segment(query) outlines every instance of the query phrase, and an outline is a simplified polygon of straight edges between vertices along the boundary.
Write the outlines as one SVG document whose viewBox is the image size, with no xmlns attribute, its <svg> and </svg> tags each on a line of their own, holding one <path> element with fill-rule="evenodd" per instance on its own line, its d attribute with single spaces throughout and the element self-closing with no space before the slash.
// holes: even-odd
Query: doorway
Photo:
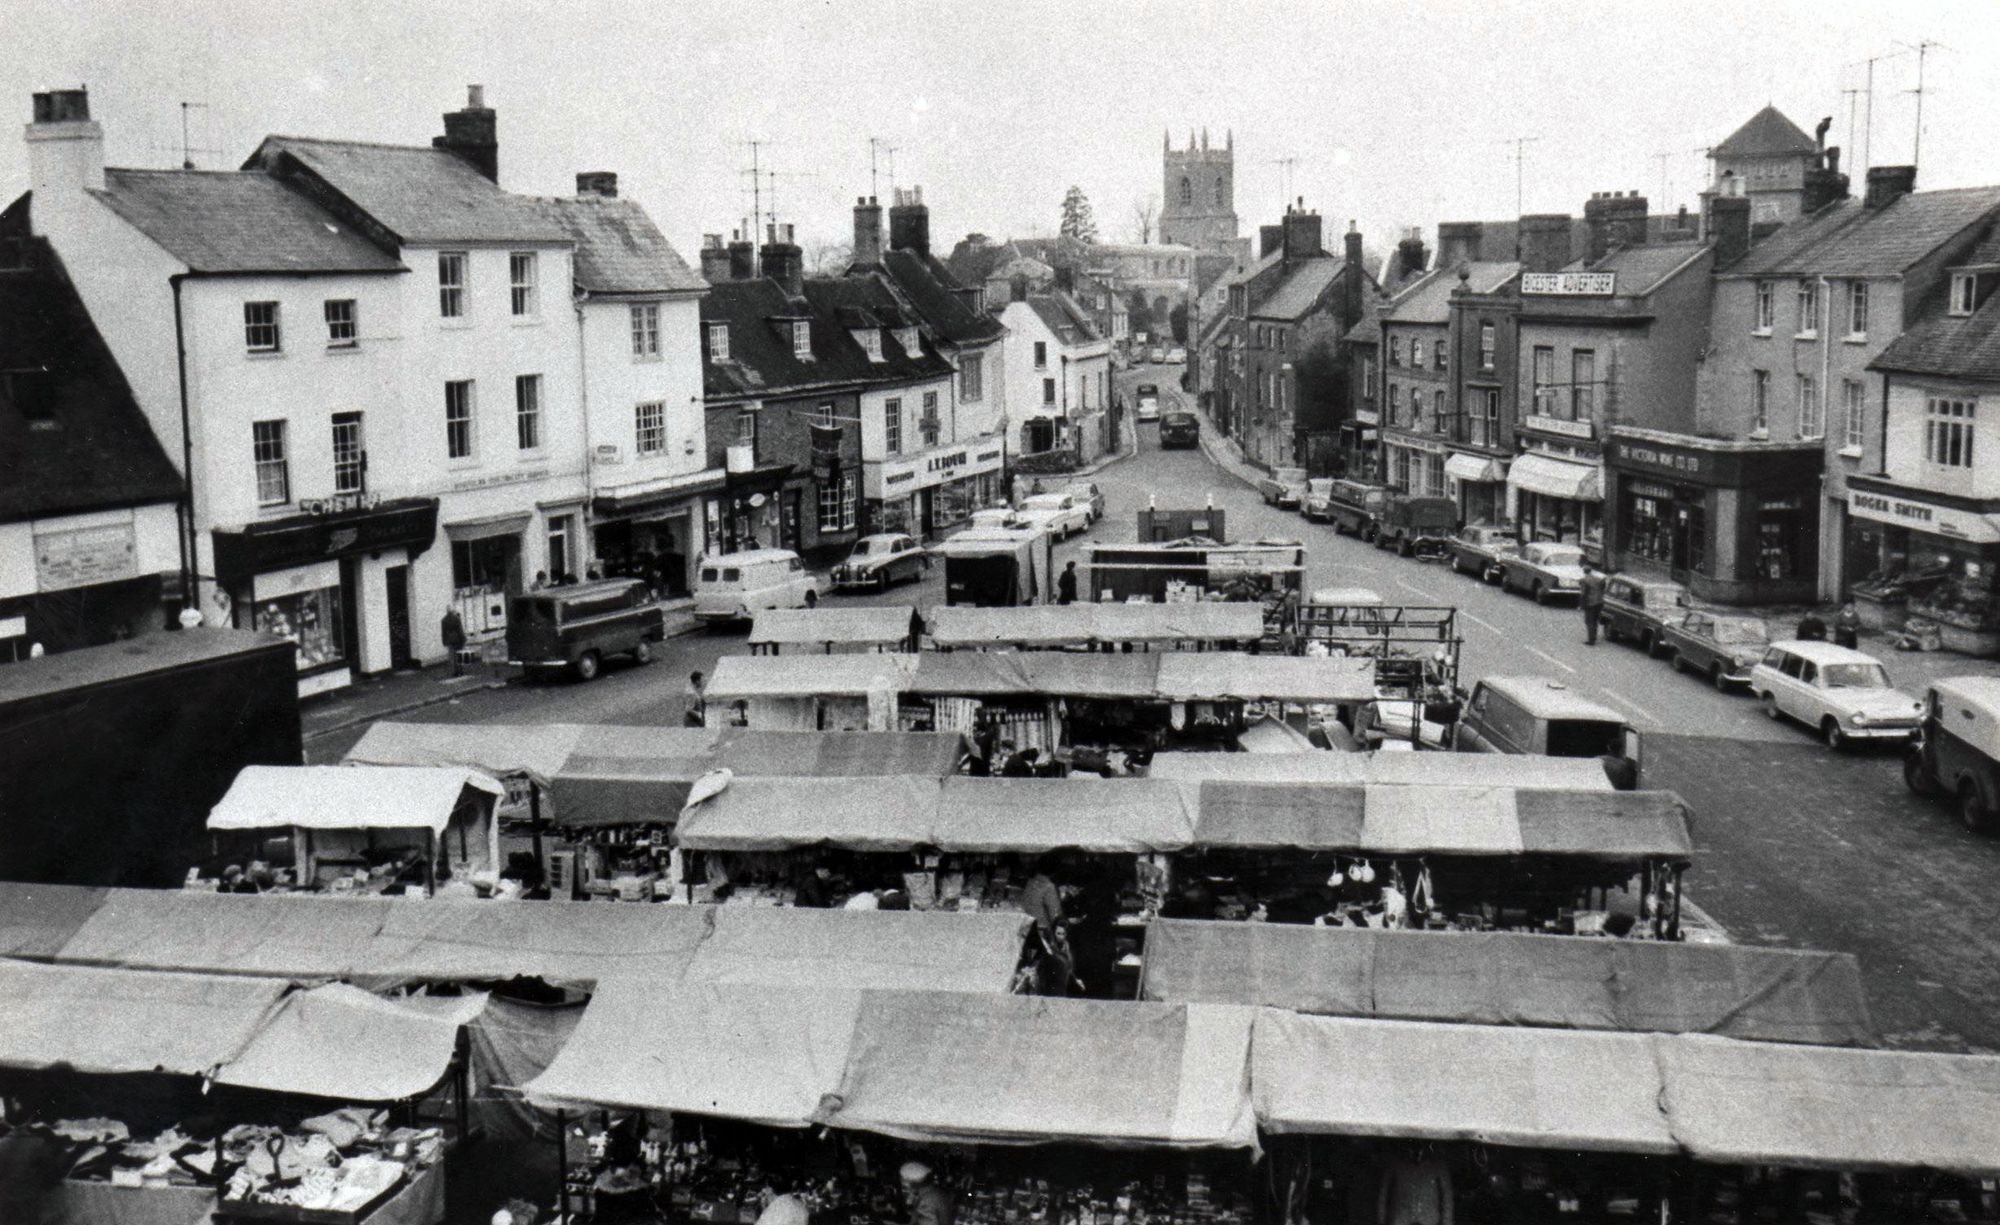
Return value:
<svg viewBox="0 0 2000 1225">
<path fill-rule="evenodd" d="M 781 519 L 780 540 L 783 548 L 798 551 L 801 546 L 801 490 L 795 486 L 783 490 L 781 494 Z"/>
<path fill-rule="evenodd" d="M 413 652 L 409 600 L 409 566 L 405 564 L 385 568 L 384 575 L 388 614 L 388 625 L 391 666 L 397 669 L 413 668 L 416 663 Z"/>
</svg>

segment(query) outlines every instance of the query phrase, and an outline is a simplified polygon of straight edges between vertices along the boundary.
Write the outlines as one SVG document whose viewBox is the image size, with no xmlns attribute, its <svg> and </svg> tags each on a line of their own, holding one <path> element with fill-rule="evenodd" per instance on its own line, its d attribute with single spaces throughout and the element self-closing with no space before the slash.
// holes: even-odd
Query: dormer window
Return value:
<svg viewBox="0 0 2000 1225">
<path fill-rule="evenodd" d="M 1951 278 L 1950 295 L 1948 313 L 1953 316 L 1970 316 L 1976 308 L 1976 277 L 1969 273 L 1954 273 Z"/>
<path fill-rule="evenodd" d="M 853 334 L 871 361 L 879 362 L 883 360 L 881 330 L 876 328 L 854 329 Z"/>
<path fill-rule="evenodd" d="M 730 355 L 728 326 L 724 323 L 711 323 L 706 327 L 708 353 L 710 360 L 717 362 L 728 360 Z"/>
<path fill-rule="evenodd" d="M 790 324 L 792 336 L 794 356 L 802 361 L 812 358 L 811 335 L 810 321 L 795 321 Z"/>
<path fill-rule="evenodd" d="M 918 329 L 914 327 L 904 327 L 896 330 L 896 334 L 898 342 L 908 356 L 914 357 L 920 355 L 920 340 Z"/>
</svg>

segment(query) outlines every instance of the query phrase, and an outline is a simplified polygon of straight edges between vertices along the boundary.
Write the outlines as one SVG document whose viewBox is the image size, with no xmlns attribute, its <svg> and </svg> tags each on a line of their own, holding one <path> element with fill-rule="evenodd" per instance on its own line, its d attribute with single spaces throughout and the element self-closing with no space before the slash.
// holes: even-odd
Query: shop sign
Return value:
<svg viewBox="0 0 2000 1225">
<path fill-rule="evenodd" d="M 298 504 L 300 513 L 311 515 L 331 515 L 376 509 L 381 503 L 381 495 L 377 493 L 346 493 L 315 499 L 301 499 Z"/>
<path fill-rule="evenodd" d="M 1526 428 L 1545 433 L 1588 440 L 1594 438 L 1594 421 L 1576 421 L 1546 416 L 1530 415 L 1523 418 L 1522 424 Z"/>
<path fill-rule="evenodd" d="M 863 480 L 865 496 L 879 498 L 892 489 L 899 492 L 935 486 L 976 475 L 996 471 L 1001 467 L 1002 445 L 995 444 L 975 454 L 970 446 L 960 446 L 893 461 L 870 461 L 864 464 Z"/>
<path fill-rule="evenodd" d="M 1624 487 L 1627 491 L 1636 496 L 1667 500 L 1672 500 L 1675 495 L 1673 488 L 1663 485 L 1640 481 L 1626 481 Z"/>
<path fill-rule="evenodd" d="M 1559 272 L 1555 273 L 1523 273 L 1521 279 L 1521 292 L 1525 295 L 1587 296 L 1603 296 L 1614 295 L 1616 274 L 1612 272 Z"/>
<path fill-rule="evenodd" d="M 1396 434 L 1391 436 L 1391 442 L 1395 445 L 1412 451 L 1437 455 L 1446 454 L 1447 448 L 1443 441 L 1434 441 L 1411 435 Z"/>
<path fill-rule="evenodd" d="M 1702 471 L 1702 456 L 1666 450 L 1642 444 L 1619 442 L 1615 448 L 1617 460 L 1699 476 Z"/>
<path fill-rule="evenodd" d="M 38 590 L 45 591 L 63 590 L 131 578 L 137 575 L 136 542 L 133 524 L 129 521 L 112 525 L 36 534 L 33 539 L 36 561 Z"/>
<path fill-rule="evenodd" d="M 452 484 L 451 489 L 456 493 L 547 479 L 550 474 L 549 469 L 535 469 L 525 471 L 492 473 L 460 479 Z"/>
<path fill-rule="evenodd" d="M 1976 543 L 2000 543 L 2000 526 L 1992 517 L 1972 512 L 1854 489 L 1849 490 L 1849 507 L 1851 512 L 1861 518 L 1903 526 L 1915 530 Z"/>
</svg>

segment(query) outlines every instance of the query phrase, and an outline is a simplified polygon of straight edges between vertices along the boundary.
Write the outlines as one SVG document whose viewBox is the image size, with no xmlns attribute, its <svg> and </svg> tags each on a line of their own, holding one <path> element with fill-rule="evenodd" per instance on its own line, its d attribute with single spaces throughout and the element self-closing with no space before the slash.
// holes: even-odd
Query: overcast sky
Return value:
<svg viewBox="0 0 2000 1225">
<path fill-rule="evenodd" d="M 0 60 L 0 92 L 25 122 L 31 91 L 88 83 L 112 165 L 178 165 L 182 101 L 190 101 L 196 164 L 233 169 L 267 132 L 425 144 L 475 81 L 498 112 L 503 184 L 520 192 L 568 193 L 577 169 L 612 169 L 690 259 L 703 232 L 729 229 L 751 213 L 748 140 L 760 140 L 780 220 L 796 222 L 802 242 L 845 240 L 853 197 L 870 189 L 870 136 L 892 145 L 895 182 L 923 185 L 938 245 L 975 230 L 1003 236 L 1052 232 L 1068 185 L 1084 188 L 1106 239 L 1131 240 L 1135 203 L 1161 194 L 1161 130 L 1236 133 L 1238 212 L 1246 235 L 1278 213 L 1288 187 L 1337 226 L 1352 216 L 1382 246 L 1398 226 L 1516 214 L 1515 136 L 1536 138 L 1525 146 L 1524 210 L 1579 212 L 1592 190 L 1641 190 L 1660 212 L 1695 200 L 1709 147 L 1770 101 L 1809 132 L 1822 115 L 1836 118 L 1831 138 L 1858 161 L 1859 61 L 1876 55 L 1873 163 L 1908 162 L 1912 149 L 1918 41 L 1937 41 L 1926 60 L 1921 189 L 2000 181 L 2000 3 L 1557 3 L 1538 1 L 1136 3 L 1042 0 L 971 3 L 533 2 L 526 0 L 350 0 L 331 6 L 272 0 L 0 0 L 8 52 Z M 0 198 L 26 187 L 22 143 L 0 139 Z M 880 156 L 880 192 L 888 202 L 890 154 Z"/>
</svg>

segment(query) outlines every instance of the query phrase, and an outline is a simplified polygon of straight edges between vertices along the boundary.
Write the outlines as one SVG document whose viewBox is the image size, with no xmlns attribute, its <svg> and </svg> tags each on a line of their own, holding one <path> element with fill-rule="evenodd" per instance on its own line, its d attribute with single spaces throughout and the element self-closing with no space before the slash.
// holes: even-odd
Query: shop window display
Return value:
<svg viewBox="0 0 2000 1225">
<path fill-rule="evenodd" d="M 254 628 L 290 640 L 298 645 L 297 666 L 301 673 L 344 663 L 341 592 L 338 586 L 255 601 Z"/>
</svg>

